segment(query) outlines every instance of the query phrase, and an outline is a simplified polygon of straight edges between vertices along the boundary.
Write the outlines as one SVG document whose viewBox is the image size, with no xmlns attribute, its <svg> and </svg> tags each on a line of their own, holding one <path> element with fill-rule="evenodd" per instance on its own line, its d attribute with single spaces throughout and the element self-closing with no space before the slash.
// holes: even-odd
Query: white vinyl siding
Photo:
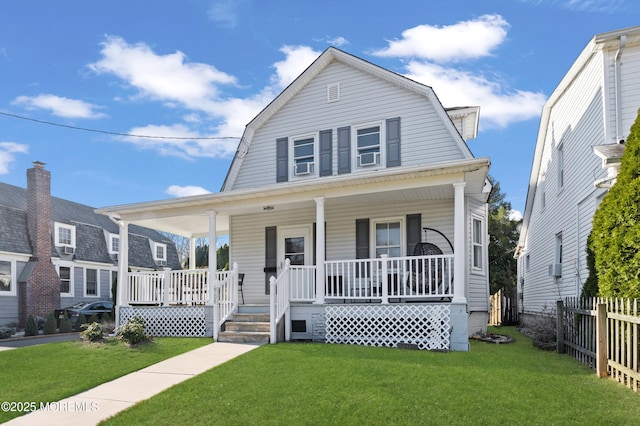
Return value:
<svg viewBox="0 0 640 426">
<path fill-rule="evenodd" d="M 405 203 L 381 204 L 352 204 L 348 198 L 343 200 L 327 200 L 325 208 L 326 226 L 326 260 L 355 259 L 355 220 L 362 218 L 370 218 L 373 224 L 377 218 L 404 218 L 407 213 L 421 213 L 423 226 L 433 228 L 445 234 L 450 241 L 454 241 L 453 200 L 440 200 Z M 289 210 L 281 212 L 275 211 L 271 214 L 266 214 L 235 216 L 231 218 L 230 247 L 230 261 L 239 263 L 241 273 L 245 273 L 244 294 L 246 303 L 268 303 L 269 299 L 264 293 L 265 283 L 265 275 L 263 271 L 265 261 L 264 242 L 265 227 L 272 226 L 280 227 L 309 225 L 315 222 L 315 208 Z M 469 310 L 486 312 L 488 308 L 488 282 L 486 274 L 469 274 L 469 266 L 466 272 L 469 276 L 468 293 Z M 470 212 L 481 218 L 485 217 L 486 204 L 469 199 L 468 203 Z M 451 252 L 447 242 L 435 233 L 429 233 L 427 239 L 436 243 L 446 254 Z M 465 245 L 470 248 L 470 221 L 469 222 Z M 370 254 L 373 258 L 375 252 L 372 249 Z M 486 255 L 484 260 L 486 269 Z M 405 236 L 401 235 L 404 242 Z"/>
<path fill-rule="evenodd" d="M 438 114 L 427 98 L 341 63 L 335 62 L 328 66 L 256 132 L 235 181 L 234 189 L 273 185 L 276 181 L 276 159 L 275 140 L 281 138 L 329 129 L 333 129 L 333 175 L 337 174 L 337 128 L 358 125 L 363 123 L 378 122 L 383 126 L 386 118 L 401 117 L 401 151 L 402 165 L 406 166 L 463 159 L 468 157 L 461 150 Z M 326 103 L 327 85 L 340 80 L 340 102 Z"/>
<path fill-rule="evenodd" d="M 601 160 L 593 153 L 593 145 L 615 142 L 615 137 L 606 135 L 614 131 L 612 119 L 615 109 L 604 107 L 612 102 L 613 89 L 603 85 L 606 81 L 612 86 L 612 63 L 603 64 L 602 59 L 607 56 L 600 52 L 596 52 L 554 105 L 550 113 L 541 161 L 541 169 L 534 204 L 528 226 L 524 250 L 528 259 L 527 266 L 517 274 L 524 278 L 522 307 L 525 313 L 536 313 L 552 307 L 559 298 L 579 296 L 584 281 L 588 275 L 586 271 L 586 240 L 591 230 L 592 218 L 598 204 L 593 201 L 603 194 L 604 190 L 594 187 L 594 181 L 605 177 L 607 172 L 601 168 Z M 557 262 L 556 235 L 562 229 L 563 276 L 555 280 L 549 276 L 549 266 Z M 632 98 L 634 88 L 639 93 L 640 78 L 634 77 L 635 84 L 628 87 Z M 638 57 L 638 47 L 632 51 L 625 48 L 626 58 Z M 625 59 L 626 74 L 632 72 L 631 60 Z M 640 62 L 634 65 L 636 75 L 640 74 Z M 628 132 L 631 121 L 623 123 Z M 624 92 L 623 101 L 628 93 Z"/>
</svg>

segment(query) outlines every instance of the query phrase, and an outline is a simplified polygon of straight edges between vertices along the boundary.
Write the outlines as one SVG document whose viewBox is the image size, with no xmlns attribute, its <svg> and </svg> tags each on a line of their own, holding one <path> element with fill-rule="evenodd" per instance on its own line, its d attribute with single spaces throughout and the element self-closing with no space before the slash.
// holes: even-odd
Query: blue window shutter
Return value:
<svg viewBox="0 0 640 426">
<path fill-rule="evenodd" d="M 401 159 L 400 155 L 401 151 L 400 130 L 400 117 L 389 119 L 387 119 L 386 123 L 387 167 L 401 166 Z"/>
<path fill-rule="evenodd" d="M 288 182 L 288 138 L 279 138 L 276 142 L 277 167 L 276 176 L 276 182 Z"/>
<path fill-rule="evenodd" d="M 265 275 L 265 294 L 270 294 L 270 276 L 277 276 L 277 229 L 275 226 L 265 227 L 265 265 L 264 269 Z"/>
<path fill-rule="evenodd" d="M 351 173 L 351 143 L 350 139 L 351 131 L 350 126 L 346 126 L 348 127 L 337 128 L 338 144 L 338 174 Z"/>
<path fill-rule="evenodd" d="M 420 213 L 416 214 L 410 214 L 406 216 L 406 234 L 407 248 L 406 255 L 409 256 L 413 255 L 414 250 L 417 244 L 421 242 L 422 238 L 422 233 L 421 214 Z"/>
<path fill-rule="evenodd" d="M 356 219 L 356 259 L 366 259 L 370 258 L 370 234 L 369 229 L 370 222 L 368 218 L 366 219 Z M 369 268 L 368 263 L 364 264 L 358 264 L 356 271 L 356 277 L 362 277 L 369 276 L 370 271 Z"/>
<path fill-rule="evenodd" d="M 320 166 L 319 176 L 331 176 L 333 171 L 332 160 L 332 130 L 325 130 L 320 132 L 319 150 L 320 154 L 319 162 Z"/>
</svg>

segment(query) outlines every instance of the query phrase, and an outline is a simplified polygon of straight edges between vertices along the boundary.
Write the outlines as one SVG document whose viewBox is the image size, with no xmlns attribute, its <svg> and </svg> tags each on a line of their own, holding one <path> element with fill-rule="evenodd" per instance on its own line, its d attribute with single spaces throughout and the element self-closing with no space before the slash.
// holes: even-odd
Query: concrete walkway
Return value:
<svg viewBox="0 0 640 426">
<path fill-rule="evenodd" d="M 4 424 L 11 425 L 36 425 L 40 426 L 53 425 L 95 425 L 111 416 L 159 393 L 168 388 L 260 346 L 259 345 L 224 343 L 217 342 L 174 357 L 132 373 L 66 399 L 50 403 L 47 411 L 35 411 L 12 420 Z"/>
</svg>

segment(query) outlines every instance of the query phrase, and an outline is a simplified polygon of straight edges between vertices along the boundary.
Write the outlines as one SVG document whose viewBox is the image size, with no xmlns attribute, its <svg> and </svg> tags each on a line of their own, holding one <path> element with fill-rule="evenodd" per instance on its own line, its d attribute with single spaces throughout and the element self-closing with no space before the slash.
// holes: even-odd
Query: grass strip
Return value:
<svg viewBox="0 0 640 426">
<path fill-rule="evenodd" d="M 616 424 L 636 424 L 640 415 L 640 396 L 610 380 L 598 379 L 594 372 L 567 356 L 538 350 L 532 346 L 531 340 L 510 326 L 489 331 L 514 336 L 516 342 L 500 345 L 472 340 L 470 352 L 443 353 L 371 347 L 309 343 L 286 343 L 264 346 L 182 383 L 107 420 L 105 425 L 205 425 L 282 425 L 286 424 L 323 425 L 372 424 L 377 425 L 437 424 L 458 425 L 479 424 L 483 425 Z"/>
<path fill-rule="evenodd" d="M 38 345 L 0 352 L 0 369 L 2 373 L 0 383 L 0 393 L 2 401 L 17 402 L 53 402 L 76 394 L 179 354 L 192 350 L 212 342 L 211 338 L 155 338 L 152 342 L 131 348 L 113 338 L 101 343 L 90 343 L 71 341 Z M 0 424 L 23 413 L 0 411 Z"/>
</svg>

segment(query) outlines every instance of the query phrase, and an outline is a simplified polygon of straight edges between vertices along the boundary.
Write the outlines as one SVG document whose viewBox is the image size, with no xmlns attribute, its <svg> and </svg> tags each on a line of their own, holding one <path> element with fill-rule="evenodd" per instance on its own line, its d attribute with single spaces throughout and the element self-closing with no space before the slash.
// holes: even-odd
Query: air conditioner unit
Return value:
<svg viewBox="0 0 640 426">
<path fill-rule="evenodd" d="M 73 255 L 75 251 L 75 247 L 65 246 L 63 247 L 62 248 L 62 252 L 65 254 L 69 255 Z"/>
<path fill-rule="evenodd" d="M 157 260 L 157 265 L 160 266 L 165 266 L 167 265 L 167 261 L 165 260 Z"/>
<path fill-rule="evenodd" d="M 308 175 L 312 173 L 313 173 L 314 163 L 312 162 L 304 162 L 302 163 L 296 163 L 295 166 L 294 174 L 297 176 L 304 175 Z"/>
<path fill-rule="evenodd" d="M 119 253 L 114 253 L 113 256 L 113 260 L 117 261 L 119 257 L 118 254 Z"/>
<path fill-rule="evenodd" d="M 560 263 L 556 263 L 549 265 L 549 276 L 552 276 L 557 278 L 562 276 L 562 264 Z"/>
<path fill-rule="evenodd" d="M 358 156 L 359 166 L 368 166 L 375 165 L 379 164 L 380 154 L 377 152 L 372 152 L 368 153 L 364 153 Z"/>
</svg>

